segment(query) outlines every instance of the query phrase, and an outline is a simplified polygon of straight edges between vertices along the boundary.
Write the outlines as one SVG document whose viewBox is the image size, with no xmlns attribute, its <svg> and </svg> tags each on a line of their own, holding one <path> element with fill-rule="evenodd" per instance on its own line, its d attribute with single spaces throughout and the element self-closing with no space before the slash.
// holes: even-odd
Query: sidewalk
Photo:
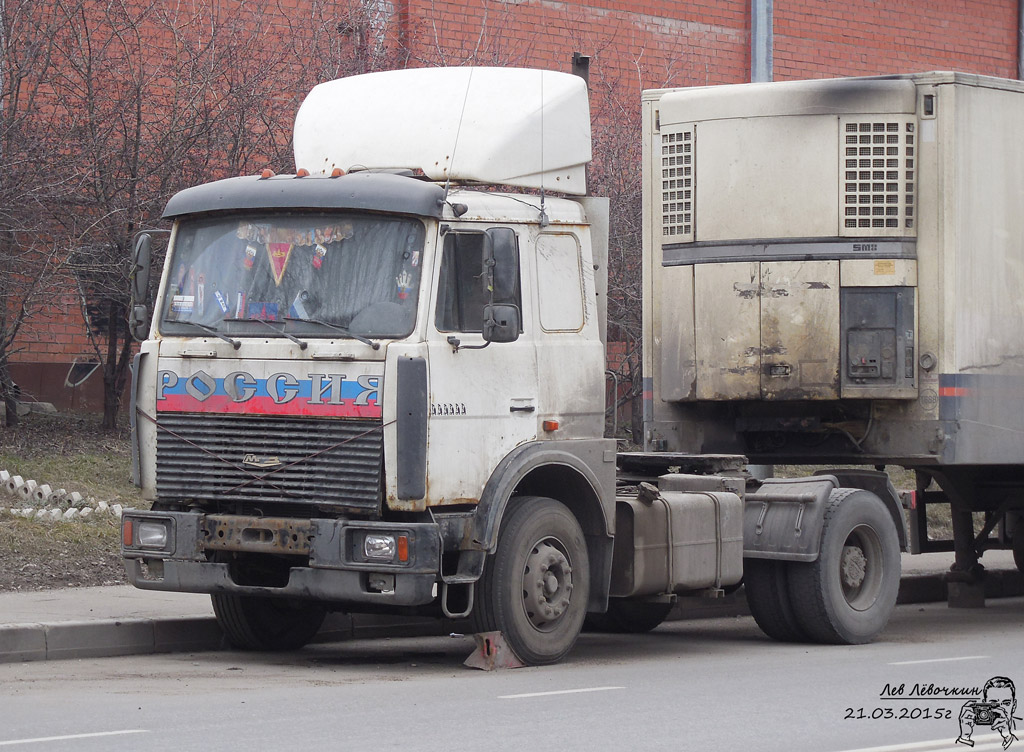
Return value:
<svg viewBox="0 0 1024 752">
<path fill-rule="evenodd" d="M 127 586 L 113 586 L 41 591 L 0 593 L 0 663 L 149 653 L 212 650 L 225 647 L 224 638 L 214 619 L 208 595 L 143 591 Z M 316 640 L 325 642 L 357 637 L 443 634 L 461 630 L 457 623 L 426 618 L 331 614 Z M 947 593 L 943 576 L 952 561 L 952 553 L 915 556 L 904 554 L 899 603 L 944 601 Z M 982 560 L 988 571 L 985 596 L 992 598 L 1024 595 L 1024 577 L 1016 569 L 1010 551 L 990 551 Z M 670 618 L 699 618 L 749 613 L 741 591 L 717 602 L 683 597 Z"/>
</svg>

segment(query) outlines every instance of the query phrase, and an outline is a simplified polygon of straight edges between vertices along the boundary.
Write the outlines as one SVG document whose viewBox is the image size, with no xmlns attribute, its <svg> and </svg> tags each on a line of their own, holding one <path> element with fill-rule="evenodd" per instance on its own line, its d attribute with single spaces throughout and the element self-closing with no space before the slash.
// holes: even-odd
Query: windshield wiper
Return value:
<svg viewBox="0 0 1024 752">
<path fill-rule="evenodd" d="M 230 343 L 235 350 L 240 349 L 241 342 L 226 335 L 220 332 L 214 327 L 196 322 L 188 321 L 175 321 L 174 324 L 182 324 L 198 328 L 211 334 L 224 341 Z"/>
<path fill-rule="evenodd" d="M 362 335 L 351 332 L 347 328 L 315 318 L 285 317 L 284 321 L 296 321 L 321 325 L 333 330 L 337 331 L 364 344 L 371 346 L 375 350 L 380 350 L 380 344 Z"/>
<path fill-rule="evenodd" d="M 299 345 L 301 350 L 306 350 L 308 346 L 308 343 L 288 333 L 284 330 L 285 322 L 280 330 L 272 325 L 269 321 L 262 319 L 241 319 L 244 321 L 257 321 L 276 333 L 280 334 L 291 341 Z M 288 318 L 284 320 L 287 322 Z"/>
</svg>

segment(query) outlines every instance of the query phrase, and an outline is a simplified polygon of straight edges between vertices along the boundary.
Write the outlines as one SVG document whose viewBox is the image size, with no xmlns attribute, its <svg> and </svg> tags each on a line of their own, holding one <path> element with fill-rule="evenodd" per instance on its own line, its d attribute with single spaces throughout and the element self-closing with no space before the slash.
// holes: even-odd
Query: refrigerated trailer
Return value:
<svg viewBox="0 0 1024 752">
<path fill-rule="evenodd" d="M 986 548 L 1013 546 L 1019 565 L 1024 557 L 1024 299 L 1019 292 L 1024 282 L 1024 86 L 1020 82 L 959 73 L 933 72 L 923 74 L 650 91 L 643 94 L 644 202 L 644 328 L 645 354 L 644 445 L 649 450 L 743 453 L 756 463 L 900 465 L 916 471 L 917 487 L 911 501 L 911 543 L 914 551 L 956 549 L 953 579 L 974 582 L 980 573 L 978 558 Z M 929 503 L 952 506 L 953 542 L 930 540 L 926 520 Z"/>
</svg>

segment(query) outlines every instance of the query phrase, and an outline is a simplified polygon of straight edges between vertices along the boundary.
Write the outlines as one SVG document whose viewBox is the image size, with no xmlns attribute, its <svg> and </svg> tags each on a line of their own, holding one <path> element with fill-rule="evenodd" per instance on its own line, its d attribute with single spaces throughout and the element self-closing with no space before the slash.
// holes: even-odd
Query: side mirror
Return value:
<svg viewBox="0 0 1024 752">
<path fill-rule="evenodd" d="M 135 245 L 134 254 L 134 264 L 131 276 L 131 309 L 129 325 L 133 335 L 137 340 L 143 340 L 148 336 L 149 328 L 148 292 L 152 261 L 152 237 L 149 233 L 143 232 L 138 235 Z"/>
<path fill-rule="evenodd" d="M 519 275 L 518 253 L 516 233 L 510 228 L 497 227 L 487 229 L 484 252 L 485 272 L 490 270 L 491 293 L 490 301 L 507 302 L 515 299 L 515 293 Z"/>
<path fill-rule="evenodd" d="M 509 304 L 490 304 L 484 307 L 484 316 L 482 336 L 486 342 L 492 342 L 503 343 L 517 341 L 520 330 L 520 313 L 517 306 Z"/>
</svg>

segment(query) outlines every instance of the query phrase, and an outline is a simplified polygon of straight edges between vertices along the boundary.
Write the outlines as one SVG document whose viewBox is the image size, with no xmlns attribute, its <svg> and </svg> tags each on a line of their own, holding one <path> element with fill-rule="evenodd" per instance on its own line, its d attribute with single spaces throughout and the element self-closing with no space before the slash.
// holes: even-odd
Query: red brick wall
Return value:
<svg viewBox="0 0 1024 752">
<path fill-rule="evenodd" d="M 913 0 L 875 0 L 871 2 L 836 3 L 828 0 L 776 0 L 774 7 L 774 70 L 775 80 L 914 72 L 930 70 L 952 70 L 1014 78 L 1017 72 L 1017 3 L 1006 0 Z"/>
<path fill-rule="evenodd" d="M 595 114 L 610 97 L 632 109 L 644 88 L 732 83 L 749 81 L 750 0 L 698 0 L 694 2 L 634 1 L 558 2 L 554 0 L 396 0 L 382 4 L 395 12 L 362 31 L 372 40 L 379 36 L 391 64 L 407 62 L 410 66 L 480 64 L 547 67 L 567 70 L 574 50 L 591 56 Z M 949 69 L 1008 77 L 1016 75 L 1017 2 L 974 0 L 874 0 L 841 4 L 820 0 L 774 0 L 774 72 L 776 80 Z M 25 329 L 14 361 L 22 365 L 69 364 L 77 357 L 92 355 L 75 299 L 69 296 Z M 286 0 L 295 13 L 263 15 L 269 46 L 290 45 L 289 34 L 304 33 L 305 26 L 293 19 L 313 15 L 322 30 L 331 30 L 329 55 L 344 55 L 353 37 L 336 31 L 342 17 L 327 4 L 310 14 L 304 12 L 318 0 Z M 289 123 L 302 93 L 278 89 L 273 96 L 281 117 Z M 323 77 L 341 75 L 347 69 L 324 61 Z M 373 16 L 364 8 L 347 16 L 359 20 Z M 285 70 L 282 80 L 298 80 Z"/>
</svg>

